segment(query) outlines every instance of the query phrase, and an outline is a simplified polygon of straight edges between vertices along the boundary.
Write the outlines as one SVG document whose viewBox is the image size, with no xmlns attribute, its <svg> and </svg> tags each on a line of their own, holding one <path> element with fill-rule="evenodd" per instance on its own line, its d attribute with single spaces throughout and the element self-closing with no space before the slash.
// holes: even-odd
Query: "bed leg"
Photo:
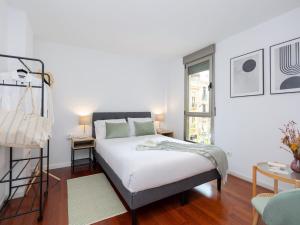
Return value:
<svg viewBox="0 0 300 225">
<path fill-rule="evenodd" d="M 219 178 L 217 180 L 217 188 L 219 192 L 221 192 L 221 188 L 222 184 L 221 186 L 222 182 L 222 180 L 223 179 Z"/>
<path fill-rule="evenodd" d="M 131 224 L 133 225 L 137 225 L 137 221 L 136 210 L 134 209 L 132 210 L 131 211 Z"/>
<path fill-rule="evenodd" d="M 181 206 L 182 206 L 188 203 L 188 193 L 186 190 L 184 193 L 183 191 L 180 195 L 180 202 Z"/>
</svg>

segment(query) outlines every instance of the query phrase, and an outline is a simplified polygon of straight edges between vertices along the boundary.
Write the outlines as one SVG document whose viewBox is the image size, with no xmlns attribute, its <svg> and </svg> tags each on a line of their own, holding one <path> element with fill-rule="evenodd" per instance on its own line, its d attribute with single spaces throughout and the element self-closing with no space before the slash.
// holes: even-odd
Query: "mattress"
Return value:
<svg viewBox="0 0 300 225">
<path fill-rule="evenodd" d="M 184 142 L 179 140 L 159 135 L 148 135 L 144 136 L 109 139 L 97 139 L 96 150 L 109 165 L 118 176 L 126 188 L 131 192 L 137 192 L 157 187 L 171 183 L 211 170 L 215 168 L 209 160 L 202 156 L 186 152 L 164 151 L 151 150 L 143 151 L 136 151 L 136 146 L 150 140 L 157 142 L 166 140 L 180 142 Z"/>
</svg>

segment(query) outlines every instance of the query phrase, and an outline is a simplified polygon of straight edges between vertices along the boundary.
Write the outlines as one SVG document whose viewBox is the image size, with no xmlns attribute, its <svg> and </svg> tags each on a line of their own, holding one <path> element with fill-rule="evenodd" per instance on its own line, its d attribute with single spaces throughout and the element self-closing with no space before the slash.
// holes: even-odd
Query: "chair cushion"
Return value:
<svg viewBox="0 0 300 225">
<path fill-rule="evenodd" d="M 270 225 L 298 225 L 300 224 L 299 220 L 300 210 L 299 204 L 300 200 L 300 189 L 295 189 L 287 191 L 281 192 L 273 197 L 272 197 L 268 203 L 264 208 L 262 218 L 265 224 Z"/>
<path fill-rule="evenodd" d="M 270 196 L 257 196 L 255 197 L 251 200 L 252 204 L 259 214 L 262 215 L 265 207 L 269 201 L 272 197 Z"/>
</svg>

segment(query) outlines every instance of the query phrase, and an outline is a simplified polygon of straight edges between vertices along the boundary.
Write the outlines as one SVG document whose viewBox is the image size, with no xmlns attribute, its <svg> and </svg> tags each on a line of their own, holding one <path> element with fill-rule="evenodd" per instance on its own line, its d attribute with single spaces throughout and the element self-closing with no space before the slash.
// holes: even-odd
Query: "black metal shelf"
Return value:
<svg viewBox="0 0 300 225">
<path fill-rule="evenodd" d="M 46 152 L 45 156 L 43 147 L 39 149 L 39 156 L 33 157 L 13 159 L 13 148 L 9 147 L 9 169 L 0 180 L 0 184 L 9 183 L 8 195 L 0 209 L 0 221 L 35 212 L 39 212 L 38 220 L 42 220 L 43 216 L 43 209 L 45 201 L 44 195 L 46 197 L 48 193 L 49 181 L 49 153 L 50 145 L 48 139 Z M 3 80 L 0 82 L 0 86 L 4 86 L 24 88 L 29 85 L 33 88 L 37 88 L 41 89 L 41 108 L 40 115 L 44 117 L 44 86 L 46 82 L 49 86 L 50 76 L 44 72 L 44 64 L 41 60 L 32 58 L 0 54 L 0 58 L 11 59 L 18 60 L 27 71 L 32 74 L 37 74 L 41 75 L 41 84 L 32 86 L 30 83 L 27 85 L 22 82 L 10 82 L 8 83 Z M 19 188 L 27 187 L 31 184 L 34 190 L 28 193 L 34 193 L 34 196 L 30 196 L 25 192 L 25 196 L 18 198 L 14 198 Z M 38 160 L 31 176 L 23 176 L 21 175 L 33 160 Z M 25 62 L 27 61 L 40 63 L 41 67 L 40 72 L 33 72 Z M 18 173 L 14 175 L 14 171 L 21 162 L 25 162 Z M 43 177 L 43 161 L 46 160 L 46 173 Z M 29 209 L 24 211 L 23 208 L 25 202 L 30 205 Z M 28 183 L 16 184 L 18 182 L 27 180 L 31 180 Z M 11 205 L 15 212 L 11 213 Z M 37 181 L 32 182 L 32 179 L 36 179 Z M 37 185 L 37 190 L 34 189 Z M 47 77 L 48 81 L 44 78 Z M 27 197 L 33 197 L 30 199 Z"/>
<path fill-rule="evenodd" d="M 91 165 L 92 163 L 92 159 L 90 158 L 83 158 L 81 159 L 75 159 L 74 162 L 74 166 L 77 167 Z"/>
<path fill-rule="evenodd" d="M 39 169 L 39 173 L 37 176 L 34 172 L 31 176 L 21 176 L 22 173 L 30 163 L 33 160 L 38 160 L 35 166 L 33 171 L 35 172 L 37 167 L 39 166 L 41 167 L 43 159 L 48 158 L 48 156 L 43 156 L 41 157 L 36 157 L 21 159 L 17 159 L 17 161 L 4 176 L 0 179 L 0 184 L 9 183 L 9 194 L 7 198 L 4 202 L 0 210 L 0 221 L 35 212 L 41 212 L 38 219 L 40 220 L 42 219 L 43 205 L 44 203 L 43 194 L 46 196 L 48 192 L 49 180 L 48 174 L 45 175 L 46 179 L 44 177 L 42 169 Z M 25 199 L 28 203 L 28 195 L 26 194 L 22 197 L 15 199 L 14 198 L 19 188 L 23 187 L 27 187 L 30 185 L 34 186 L 38 185 L 40 189 L 39 193 L 34 189 L 34 195 L 31 201 L 31 208 L 25 212 L 20 212 Z M 14 177 L 12 176 L 13 170 L 20 161 L 27 161 L 20 170 L 20 172 Z M 18 205 L 13 207 L 17 209 L 14 214 L 7 215 L 6 211 L 12 203 L 14 205 L 18 201 L 19 201 Z M 28 183 L 21 184 L 15 185 L 14 182 L 23 180 L 27 180 L 30 179 Z M 41 204 L 39 208 L 34 208 L 35 203 L 38 199 Z M 46 188 L 45 192 L 43 192 L 43 183 L 46 183 Z M 12 153 L 13 149 L 10 147 L 10 156 L 12 158 Z M 31 183 L 32 179 L 38 179 L 36 182 L 32 182 Z M 11 165 L 14 160 L 10 157 Z M 43 149 L 40 149 L 42 155 L 43 153 Z"/>
<path fill-rule="evenodd" d="M 34 212 L 36 212 L 40 210 L 39 208 L 35 206 L 37 202 L 39 195 L 38 191 L 36 190 L 33 191 L 34 195 L 32 196 L 27 195 L 21 198 L 15 199 L 11 199 L 13 198 L 16 191 L 17 191 L 18 187 L 29 185 L 30 184 L 25 184 L 17 187 L 14 192 L 10 199 L 5 202 L 5 206 L 1 209 L 0 216 L 1 216 L 1 220 L 4 220 L 16 217 L 22 215 L 28 214 Z M 12 213 L 6 213 L 6 209 L 9 209 L 11 205 L 15 209 L 14 211 L 16 212 Z M 22 206 L 23 206 L 26 201 L 27 209 L 29 205 L 29 209 L 25 210 L 22 210 Z M 32 185 L 41 183 L 39 182 L 41 181 L 32 183 Z M 43 180 L 42 182 L 47 182 L 47 180 Z"/>
</svg>

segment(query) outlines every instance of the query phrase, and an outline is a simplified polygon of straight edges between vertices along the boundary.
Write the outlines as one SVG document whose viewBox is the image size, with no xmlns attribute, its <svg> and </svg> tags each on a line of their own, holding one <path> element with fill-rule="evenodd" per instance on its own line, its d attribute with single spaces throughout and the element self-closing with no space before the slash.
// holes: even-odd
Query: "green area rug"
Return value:
<svg viewBox="0 0 300 225">
<path fill-rule="evenodd" d="M 125 208 L 112 187 L 107 179 L 103 173 L 72 179 L 67 180 L 68 194 L 68 209 L 69 225 L 86 225 L 98 222 L 114 216 L 122 214 L 126 212 Z"/>
</svg>

